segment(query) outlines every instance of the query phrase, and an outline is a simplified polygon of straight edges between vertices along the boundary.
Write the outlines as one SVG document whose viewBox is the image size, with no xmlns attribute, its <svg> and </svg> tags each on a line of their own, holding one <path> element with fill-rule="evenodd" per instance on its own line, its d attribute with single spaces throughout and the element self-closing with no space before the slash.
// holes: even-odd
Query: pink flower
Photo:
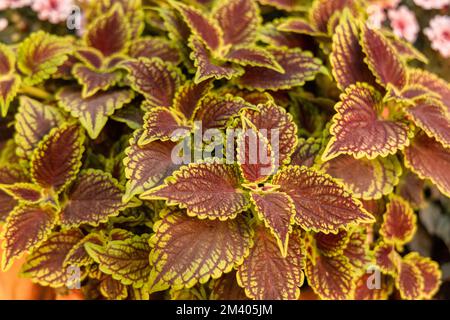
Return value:
<svg viewBox="0 0 450 320">
<path fill-rule="evenodd" d="M 410 42 L 415 42 L 417 35 L 419 31 L 419 26 L 416 18 L 413 12 L 409 10 L 406 6 L 400 6 L 397 10 L 392 9 L 388 11 L 388 16 L 391 22 L 391 26 L 393 30 L 394 34 L 405 39 Z"/>
<path fill-rule="evenodd" d="M 34 0 L 32 6 L 33 10 L 37 12 L 39 19 L 43 20 L 47 20 L 54 24 L 59 23 L 66 20 L 69 15 L 71 14 L 73 6 L 73 0 Z"/>
<path fill-rule="evenodd" d="M 428 10 L 433 9 L 440 9 L 446 6 L 450 5 L 450 0 L 414 0 L 415 4 L 423 8 Z"/>
<path fill-rule="evenodd" d="M 376 4 L 370 4 L 367 9 L 367 12 L 369 16 L 368 19 L 368 24 L 373 28 L 377 29 L 381 28 L 382 24 L 385 20 L 386 16 L 382 7 Z"/>
<path fill-rule="evenodd" d="M 430 26 L 425 29 L 424 33 L 428 38 L 431 42 L 431 46 L 434 50 L 439 51 L 442 56 L 446 58 L 450 58 L 450 16 L 435 16 L 430 22 Z"/>
<path fill-rule="evenodd" d="M 31 4 L 32 0 L 0 0 L 0 10 L 11 9 L 19 8 L 27 6 Z"/>
</svg>

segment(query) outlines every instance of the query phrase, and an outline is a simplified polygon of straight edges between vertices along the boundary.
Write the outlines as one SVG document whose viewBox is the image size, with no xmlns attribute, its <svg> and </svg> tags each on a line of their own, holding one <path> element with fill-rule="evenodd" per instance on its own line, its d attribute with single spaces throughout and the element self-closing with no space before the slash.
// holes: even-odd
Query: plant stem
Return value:
<svg viewBox="0 0 450 320">
<path fill-rule="evenodd" d="M 36 98 L 44 100 L 53 100 L 53 95 L 42 89 L 34 87 L 28 86 L 22 86 L 19 92 L 33 97 Z"/>
</svg>

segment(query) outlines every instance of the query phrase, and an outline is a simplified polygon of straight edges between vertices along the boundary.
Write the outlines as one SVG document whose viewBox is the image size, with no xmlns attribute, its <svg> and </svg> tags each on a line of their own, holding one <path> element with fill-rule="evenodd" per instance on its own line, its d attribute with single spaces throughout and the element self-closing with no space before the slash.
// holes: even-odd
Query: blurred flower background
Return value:
<svg viewBox="0 0 450 320">
<path fill-rule="evenodd" d="M 11 43 L 19 41 L 28 34 L 36 30 L 44 30 L 59 34 L 67 34 L 68 27 L 66 23 L 70 16 L 79 11 L 87 1 L 63 0 L 0 0 L 0 30 L 1 34 L 0 39 L 1 42 Z M 68 30 L 75 32 L 78 30 Z"/>
<path fill-rule="evenodd" d="M 375 28 L 381 28 L 389 30 L 399 37 L 405 39 L 417 48 L 428 60 L 427 69 L 450 81 L 450 0 L 372 0 L 367 7 L 370 25 Z M 443 276 L 441 289 L 436 298 L 448 298 L 450 294 L 450 200 L 439 193 L 438 189 L 432 188 L 426 189 L 426 195 L 416 194 L 420 221 L 417 232 L 414 239 L 410 245 L 410 249 L 417 251 L 425 255 L 434 257 L 441 264 Z M 410 181 L 411 185 L 419 182 Z"/>
<path fill-rule="evenodd" d="M 375 28 L 381 28 L 390 29 L 395 35 L 406 40 L 412 44 L 424 54 L 429 60 L 429 69 L 447 80 L 450 80 L 450 0 L 371 0 L 367 8 L 370 24 Z"/>
</svg>

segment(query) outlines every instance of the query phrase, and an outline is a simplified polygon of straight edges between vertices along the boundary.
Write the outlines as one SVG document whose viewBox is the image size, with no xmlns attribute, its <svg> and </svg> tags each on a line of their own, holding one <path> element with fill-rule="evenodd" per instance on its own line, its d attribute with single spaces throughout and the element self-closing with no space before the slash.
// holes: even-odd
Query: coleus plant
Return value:
<svg viewBox="0 0 450 320">
<path fill-rule="evenodd" d="M 321 299 L 386 299 L 391 296 L 407 299 L 431 299 L 439 287 L 441 275 L 438 263 L 407 249 L 418 224 L 414 211 L 423 199 L 424 181 L 437 187 L 443 195 L 450 196 L 450 87 L 447 82 L 422 68 L 427 59 L 411 46 L 383 30 L 373 30 L 366 26 L 363 0 L 315 0 L 308 6 L 302 1 L 258 0 L 196 1 L 150 1 L 103 0 L 92 3 L 86 15 L 88 25 L 81 39 L 35 32 L 17 46 L 0 45 L 0 105 L 2 112 L 0 143 L 0 217 L 4 222 L 2 268 L 7 270 L 16 258 L 27 255 L 21 274 L 42 285 L 64 290 L 80 284 L 86 298 L 127 299 L 169 298 L 174 299 L 299 299 L 302 288 L 309 286 Z"/>
</svg>

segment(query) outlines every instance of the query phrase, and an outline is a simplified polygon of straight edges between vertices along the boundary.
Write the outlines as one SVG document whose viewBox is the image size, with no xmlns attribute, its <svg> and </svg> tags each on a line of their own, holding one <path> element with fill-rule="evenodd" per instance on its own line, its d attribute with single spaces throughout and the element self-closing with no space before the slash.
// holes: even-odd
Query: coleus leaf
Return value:
<svg viewBox="0 0 450 320">
<path fill-rule="evenodd" d="M 328 25 L 330 20 L 334 14 L 341 11 L 345 8 L 353 9 L 356 5 L 356 1 L 352 0 L 336 0 L 332 1 L 324 0 L 315 0 L 309 12 L 309 19 L 316 30 L 322 31 L 320 32 L 324 33 L 328 33 Z"/>
<path fill-rule="evenodd" d="M 403 61 L 397 56 L 395 49 L 381 32 L 380 32 L 363 25 L 361 33 L 361 43 L 363 50 L 366 55 L 366 62 L 378 81 L 378 83 L 384 86 L 392 85 L 398 89 L 402 89 L 407 83 L 407 71 Z"/>
<path fill-rule="evenodd" d="M 138 143 L 143 146 L 155 140 L 161 140 L 163 141 L 168 140 L 177 141 L 190 133 L 191 128 L 182 114 L 176 110 L 163 107 L 155 107 L 146 113 L 144 117 L 143 134 L 142 134 Z"/>
<path fill-rule="evenodd" d="M 450 84 L 446 81 L 440 78 L 436 75 L 432 73 L 425 70 L 417 69 L 408 69 L 408 80 L 410 84 L 420 85 L 439 95 L 443 103 L 446 105 L 448 113 L 450 113 Z"/>
<path fill-rule="evenodd" d="M 230 80 L 231 78 L 240 76 L 244 73 L 243 69 L 228 62 L 223 59 L 217 58 L 213 58 L 210 51 L 208 49 L 205 44 L 194 35 L 189 38 L 188 45 L 192 51 L 190 55 L 191 60 L 193 60 L 196 68 L 196 72 L 194 80 L 197 84 L 201 82 L 212 78 L 217 80 L 222 79 L 226 79 Z"/>
<path fill-rule="evenodd" d="M 421 299 L 423 294 L 424 288 L 424 280 L 418 267 L 411 261 L 406 260 L 402 260 L 399 265 L 398 275 L 395 279 L 395 285 L 399 291 L 402 298 L 406 300 L 414 300 Z"/>
<path fill-rule="evenodd" d="M 168 33 L 168 37 L 176 43 L 185 43 L 188 39 L 191 34 L 191 30 L 183 18 L 178 12 L 177 10 L 169 8 L 159 8 L 158 11 L 159 16 L 163 21 L 163 27 Z"/>
<path fill-rule="evenodd" d="M 401 259 L 400 255 L 396 252 L 394 247 L 392 244 L 388 244 L 383 242 L 379 242 L 374 249 L 374 255 L 375 261 L 377 265 L 383 273 L 395 276 L 397 274 L 399 266 Z"/>
<path fill-rule="evenodd" d="M 64 265 L 64 261 L 67 255 L 74 245 L 75 245 L 83 238 L 83 234 L 78 230 L 70 230 L 66 231 L 54 233 L 31 254 L 27 259 L 21 270 L 21 274 L 25 277 L 32 278 L 33 280 L 41 285 L 56 288 L 64 286 L 70 283 L 70 273 Z"/>
<path fill-rule="evenodd" d="M 279 164 L 287 163 L 297 144 L 297 127 L 293 120 L 292 115 L 286 112 L 286 110 L 278 106 L 272 101 L 263 104 L 259 104 L 257 110 L 253 109 L 247 109 L 242 112 L 242 115 L 250 121 L 257 129 L 266 133 L 266 137 L 274 152 L 274 156 L 278 161 Z"/>
<path fill-rule="evenodd" d="M 106 276 L 100 283 L 99 288 L 100 292 L 106 299 L 111 300 L 122 300 L 127 298 L 128 294 L 127 287 L 121 283 L 122 282 L 116 280 L 110 276 Z"/>
<path fill-rule="evenodd" d="M 341 255 L 346 247 L 350 239 L 350 233 L 344 230 L 341 230 L 335 234 L 331 233 L 326 234 L 321 232 L 314 234 L 315 245 L 322 255 L 327 256 L 332 256 Z"/>
<path fill-rule="evenodd" d="M 257 0 L 260 4 L 270 6 L 272 6 L 278 9 L 283 10 L 290 12 L 291 11 L 304 10 L 305 8 L 304 4 L 302 0 Z"/>
<path fill-rule="evenodd" d="M 292 166 L 288 166 L 279 171 L 273 178 L 272 184 L 280 186 L 280 191 L 288 194 L 294 202 L 296 209 L 295 222 L 306 230 L 311 230 L 317 232 L 335 232 L 341 228 L 345 228 L 358 223 L 369 223 L 375 220 L 368 212 L 363 209 L 361 204 L 352 197 L 343 187 L 333 180 L 330 176 L 305 167 Z"/>
<path fill-rule="evenodd" d="M 395 186 L 399 183 L 402 172 L 402 167 L 396 156 L 380 157 L 370 160 L 364 158 L 360 159 L 356 159 L 352 156 L 348 155 L 341 155 L 322 164 L 320 168 L 339 181 L 349 189 L 355 197 L 367 200 L 372 199 L 378 199 L 385 195 L 392 193 Z M 352 170 L 347 169 L 352 168 Z"/>
<path fill-rule="evenodd" d="M 16 95 L 20 87 L 21 79 L 18 75 L 15 74 L 15 67 L 16 59 L 13 51 L 8 47 L 6 45 L 0 44 L 0 114 L 2 117 L 6 117 L 9 107 L 10 103 L 12 102 Z"/>
<path fill-rule="evenodd" d="M 414 235 L 416 228 L 416 222 L 417 218 L 409 204 L 403 199 L 401 197 L 392 195 L 389 203 L 379 232 L 383 236 L 383 240 L 388 243 L 392 243 L 402 245 L 410 241 Z"/>
<path fill-rule="evenodd" d="M 144 111 L 136 106 L 127 106 L 127 107 L 117 110 L 110 118 L 115 121 L 124 123 L 130 128 L 134 130 L 136 130 L 142 128 L 143 124 Z"/>
<path fill-rule="evenodd" d="M 440 96 L 436 92 L 432 92 L 427 88 L 421 85 L 415 84 L 408 84 L 401 90 L 399 94 L 396 94 L 392 89 L 388 90 L 386 99 L 410 99 L 409 105 L 411 106 L 415 104 L 415 101 L 426 99 L 433 99 L 439 100 Z"/>
<path fill-rule="evenodd" d="M 9 47 L 4 44 L 0 44 L 0 74 L 1 76 L 8 75 L 14 72 L 15 70 L 15 63 L 16 61 L 14 53 Z"/>
<path fill-rule="evenodd" d="M 252 231 L 248 224 L 242 216 L 232 220 L 223 221 L 215 220 L 207 220 L 203 221 L 195 218 L 191 218 L 180 212 L 169 213 L 161 220 L 154 225 L 155 235 L 151 238 L 152 250 L 150 257 L 150 262 L 153 266 L 149 288 L 151 292 L 163 290 L 170 286 L 174 289 L 190 288 L 198 282 L 204 283 L 211 278 L 216 279 L 224 273 L 230 272 L 232 268 L 241 264 L 248 253 L 252 243 Z"/>
<path fill-rule="evenodd" d="M 77 48 L 74 54 L 77 60 L 81 61 L 83 65 L 90 67 L 94 70 L 100 70 L 104 69 L 105 58 L 103 57 L 101 52 L 98 50 L 94 48 L 90 47 L 80 47 L 82 48 Z M 70 74 L 73 76 L 72 71 L 72 69 L 76 63 L 72 66 Z"/>
<path fill-rule="evenodd" d="M 124 192 L 123 187 L 109 174 L 99 170 L 94 170 L 90 169 L 81 173 L 78 179 L 68 192 L 68 198 L 61 213 L 61 223 L 64 228 L 72 228 L 84 224 L 97 225 L 108 220 L 109 217 L 116 216 L 121 211 L 133 204 L 121 202 Z"/>
<path fill-rule="evenodd" d="M 376 217 L 377 221 L 381 219 L 382 215 L 385 213 L 386 205 L 385 200 L 382 198 L 378 200 L 361 200 L 361 204 L 362 203 L 364 208 L 375 217 Z"/>
<path fill-rule="evenodd" d="M 85 244 L 85 248 L 89 254 L 99 265 L 100 270 L 104 273 L 111 275 L 113 279 L 120 281 L 123 285 L 131 285 L 136 288 L 140 288 L 147 283 L 150 272 L 150 267 L 148 260 L 150 249 L 148 242 L 148 234 L 143 235 L 121 240 L 110 241 L 105 247 L 90 242 Z"/>
<path fill-rule="evenodd" d="M 60 192 L 75 179 L 78 172 L 82 164 L 81 160 L 84 150 L 84 142 L 85 138 L 84 134 L 77 125 L 66 123 L 59 127 L 52 129 L 48 135 L 46 135 L 38 145 L 31 158 L 31 175 L 33 182 L 45 189 L 51 189 L 56 193 Z"/>
<path fill-rule="evenodd" d="M 382 30 L 382 31 L 396 51 L 403 59 L 407 60 L 417 60 L 427 64 L 429 59 L 424 55 L 409 42 L 396 36 L 396 35 L 385 29 Z"/>
<path fill-rule="evenodd" d="M 266 92 L 253 91 L 242 89 L 235 87 L 222 87 L 224 88 L 219 88 L 217 92 L 219 95 L 230 94 L 234 96 L 239 97 L 243 99 L 254 106 L 258 106 L 259 104 L 263 104 L 275 99 L 274 98 L 275 93 L 273 92 L 270 93 Z M 255 109 L 255 107 L 252 108 Z"/>
<path fill-rule="evenodd" d="M 149 105 L 155 107 L 169 107 L 172 105 L 172 101 L 183 77 L 178 69 L 171 64 L 164 62 L 158 58 L 154 58 L 150 59 L 146 58 L 140 58 L 137 60 L 130 61 L 125 63 L 125 66 L 129 72 L 128 77 L 131 83 L 131 87 L 136 91 L 142 94 L 146 98 Z"/>
<path fill-rule="evenodd" d="M 237 275 L 237 280 L 239 285 L 244 288 L 247 296 L 252 299 L 265 300 L 295 300 L 299 298 L 300 294 L 300 289 L 304 280 L 304 275 L 302 271 L 305 265 L 305 253 L 304 242 L 297 229 L 292 234 L 287 249 L 287 254 L 284 258 L 279 249 L 277 242 L 267 229 L 259 225 L 255 231 L 254 244 L 243 264 L 238 268 Z"/>
<path fill-rule="evenodd" d="M 0 126 L 0 149 L 1 147 L 0 155 L 0 166 L 6 165 L 19 161 L 19 159 L 15 153 L 16 145 L 11 137 L 13 133 L 10 127 L 11 123 L 6 122 L 8 121 L 4 121 Z M 11 117 L 7 120 L 12 120 Z"/>
<path fill-rule="evenodd" d="M 318 72 L 323 71 L 323 67 L 320 61 L 313 57 L 311 53 L 297 49 L 292 49 L 284 50 L 272 48 L 268 50 L 275 58 L 277 62 L 285 72 L 281 73 L 274 70 L 261 67 L 256 67 L 248 66 L 244 68 L 245 72 L 237 81 L 237 85 L 250 89 L 256 89 L 261 91 L 266 90 L 276 90 L 289 89 L 298 86 L 302 86 L 306 81 L 313 80 Z"/>
<path fill-rule="evenodd" d="M 332 51 L 330 55 L 330 60 L 333 75 L 337 82 L 337 86 L 343 91 L 349 86 L 358 82 L 365 82 L 375 86 L 375 79 L 368 67 L 364 62 L 364 54 L 361 46 L 359 42 L 359 35 L 360 31 L 356 20 L 346 10 L 341 18 L 333 36 L 332 43 Z"/>
<path fill-rule="evenodd" d="M 215 21 L 211 19 L 205 14 L 198 9 L 184 4 L 179 2 L 171 1 L 171 5 L 180 13 L 184 20 L 191 30 L 192 33 L 198 37 L 202 43 L 206 45 L 209 50 L 214 51 L 219 50 L 223 45 L 223 33 L 222 31 Z"/>
<path fill-rule="evenodd" d="M 128 287 L 128 299 L 131 300 L 147 300 L 147 302 L 150 298 L 150 296 L 147 289 L 144 287 L 140 288 Z"/>
<path fill-rule="evenodd" d="M 115 4 L 108 12 L 100 16 L 90 24 L 84 36 L 84 40 L 88 47 L 94 48 L 101 52 L 104 57 L 109 57 L 115 54 L 124 53 L 126 51 L 131 35 L 128 24 L 125 18 L 123 9 L 121 5 Z"/>
<path fill-rule="evenodd" d="M 450 147 L 450 113 L 447 112 L 445 105 L 443 105 L 438 101 L 434 99 L 416 99 L 414 105 L 409 107 L 405 108 L 405 113 L 411 117 L 413 122 L 429 136 L 434 138 L 446 147 Z"/>
<path fill-rule="evenodd" d="M 421 207 L 424 201 L 424 187 L 425 181 L 421 179 L 415 174 L 409 170 L 407 170 L 402 177 L 398 186 L 397 187 L 397 193 L 403 198 L 410 203 L 413 208 Z"/>
<path fill-rule="evenodd" d="M 106 71 L 94 70 L 90 67 L 86 66 L 82 64 L 76 64 L 72 70 L 73 76 L 78 80 L 79 84 L 83 86 L 82 93 L 83 98 L 87 98 L 92 96 L 99 91 L 105 91 L 109 88 L 117 84 L 121 80 L 121 75 L 119 71 Z"/>
<path fill-rule="evenodd" d="M 42 191 L 40 187 L 34 184 L 30 183 L 26 183 L 20 182 L 22 183 L 6 184 L 7 185 L 0 184 L 0 190 L 2 190 L 8 194 L 16 199 L 16 200 L 28 203 L 36 203 L 40 201 L 43 196 Z"/>
<path fill-rule="evenodd" d="M 131 231 L 123 229 L 117 228 L 110 230 L 108 237 L 109 235 L 109 239 L 113 241 L 120 240 L 126 240 L 130 238 L 134 237 L 134 235 Z"/>
<path fill-rule="evenodd" d="M 0 115 L 5 118 L 8 112 L 9 106 L 16 96 L 19 90 L 21 83 L 21 78 L 14 74 L 5 76 L 1 76 L 0 83 Z"/>
<path fill-rule="evenodd" d="M 335 31 L 339 23 L 339 19 L 341 15 L 344 12 L 337 12 L 333 13 L 328 22 L 327 27 L 328 34 L 330 35 L 334 34 Z M 352 13 L 355 17 L 356 16 L 358 15 L 358 11 L 353 10 Z M 344 9 L 345 11 L 345 8 Z"/>
<path fill-rule="evenodd" d="M 278 47 L 297 48 L 301 48 L 305 47 L 306 40 L 304 35 L 300 34 L 290 33 L 283 32 L 277 29 L 277 23 L 271 23 L 267 23 L 260 29 L 258 38 L 263 42 L 272 46 L 273 47 Z"/>
<path fill-rule="evenodd" d="M 231 271 L 231 272 L 224 275 L 218 279 L 212 280 L 211 285 L 211 291 L 210 300 L 248 300 L 247 296 L 245 295 L 245 291 L 237 284 L 236 273 L 235 271 Z"/>
<path fill-rule="evenodd" d="M 191 72 L 196 72 L 192 62 L 189 58 L 190 50 L 185 44 L 188 40 L 191 34 L 190 28 L 189 27 L 179 13 L 174 9 L 161 7 L 155 12 L 156 18 L 162 20 L 162 25 L 163 29 L 167 31 L 168 37 L 176 46 L 179 54 L 187 69 Z M 150 23 L 155 21 L 157 19 L 151 19 Z M 147 13 L 147 17 L 151 13 Z"/>
<path fill-rule="evenodd" d="M 375 217 L 377 221 L 381 220 L 382 215 L 385 213 L 386 205 L 386 201 L 382 198 L 378 200 L 360 200 L 363 205 L 364 209 L 365 209 Z"/>
<path fill-rule="evenodd" d="M 256 46 L 240 46 L 230 50 L 225 56 L 226 60 L 243 66 L 261 67 L 273 70 L 280 73 L 284 73 L 285 71 L 279 64 L 276 60 L 274 56 L 267 50 Z"/>
<path fill-rule="evenodd" d="M 307 258 L 305 273 L 309 284 L 320 298 L 326 300 L 345 300 L 349 298 L 355 286 L 351 266 L 348 259 L 344 256 L 338 255 L 330 257 L 318 254 L 316 254 Z"/>
<path fill-rule="evenodd" d="M 212 16 L 217 22 L 223 33 L 223 43 L 225 46 L 229 45 L 233 46 L 240 45 L 250 45 L 254 43 L 256 39 L 258 29 L 261 23 L 261 18 L 258 6 L 254 0 L 233 0 L 229 1 L 224 1 L 216 4 L 213 10 Z"/>
<path fill-rule="evenodd" d="M 107 122 L 109 117 L 117 110 L 121 108 L 126 104 L 131 102 L 134 97 L 134 94 L 131 90 L 123 89 L 112 90 L 104 92 L 99 92 L 88 98 L 83 98 L 82 93 L 77 87 L 65 87 L 57 93 L 57 98 L 59 101 L 59 106 L 69 112 L 70 112 L 73 117 L 78 118 L 83 127 L 86 129 L 91 139 L 96 139 L 100 134 Z"/>
<path fill-rule="evenodd" d="M 228 164 L 223 164 L 217 161 L 209 163 L 192 163 L 175 172 L 166 180 L 165 184 L 148 191 L 141 195 L 141 198 L 146 200 L 155 199 L 166 199 L 169 205 L 176 204 L 187 209 L 188 216 L 196 216 L 202 219 L 206 218 L 223 220 L 236 218 L 237 214 L 247 209 L 249 205 L 249 200 L 244 193 L 240 186 L 240 180 L 238 168 L 236 166 Z"/>
<path fill-rule="evenodd" d="M 247 119 L 243 117 L 243 127 L 237 138 L 237 161 L 242 174 L 246 182 L 257 184 L 266 181 L 276 170 L 278 164 L 270 144 L 266 136 Z"/>
<path fill-rule="evenodd" d="M 450 148 L 446 148 L 434 139 L 429 137 L 423 132 L 419 132 L 415 137 L 410 146 L 404 150 L 404 155 L 405 165 L 415 173 L 422 179 L 430 179 L 438 188 L 443 194 L 450 195 Z"/>
<path fill-rule="evenodd" d="M 27 177 L 25 175 L 22 171 L 20 167 L 10 166 L 0 166 L 0 183 L 4 186 L 21 182 L 27 181 Z M 17 204 L 17 201 L 13 197 L 1 190 L 0 191 L 0 222 L 4 221 L 8 215 L 14 208 Z"/>
<path fill-rule="evenodd" d="M 209 94 L 201 99 L 194 112 L 194 120 L 201 121 L 201 123 L 203 130 L 212 129 L 225 129 L 230 120 L 234 116 L 238 115 L 242 110 L 247 109 L 254 108 L 253 104 L 247 103 L 244 99 L 227 94 L 223 96 L 216 94 Z"/>
<path fill-rule="evenodd" d="M 142 0 L 113 0 L 111 4 L 117 3 L 121 4 L 127 20 L 130 29 L 131 39 L 135 39 L 139 37 L 143 31 L 145 27 L 145 21 L 144 23 L 145 15 Z"/>
<path fill-rule="evenodd" d="M 197 84 L 191 80 L 187 80 L 178 90 L 175 95 L 173 102 L 173 108 L 183 114 L 185 118 L 191 120 L 193 117 L 199 103 L 206 95 L 212 88 L 212 81 L 204 81 Z"/>
<path fill-rule="evenodd" d="M 190 301 L 203 300 L 207 300 L 207 296 L 205 290 L 203 289 L 205 288 L 200 285 L 196 285 L 196 286 L 187 289 L 173 290 L 174 289 L 169 290 L 170 299 L 173 300 L 186 300 Z"/>
<path fill-rule="evenodd" d="M 74 246 L 71 249 L 67 255 L 64 261 L 64 266 L 76 266 L 81 267 L 88 266 L 94 263 L 94 261 L 89 255 L 85 248 L 85 243 L 93 243 L 99 245 L 103 245 L 105 240 L 102 234 L 96 233 L 90 233 L 87 235 Z"/>
<path fill-rule="evenodd" d="M 101 280 L 104 276 L 105 275 L 104 273 L 100 271 L 99 266 L 98 264 L 93 264 L 87 268 L 88 272 L 88 274 L 89 278 L 97 280 Z M 93 260 L 92 257 L 91 259 Z"/>
<path fill-rule="evenodd" d="M 289 17 L 284 19 L 277 21 L 277 29 L 283 32 L 289 32 L 302 34 L 314 36 L 326 36 L 319 31 L 308 21 L 303 18 L 297 17 Z"/>
<path fill-rule="evenodd" d="M 251 192 L 251 200 L 255 206 L 256 211 L 260 219 L 264 221 L 266 227 L 270 229 L 277 242 L 283 257 L 286 257 L 288 248 L 289 235 L 292 231 L 292 225 L 294 222 L 294 217 L 296 212 L 294 204 L 291 198 L 285 193 L 273 191 L 267 192 Z"/>
<path fill-rule="evenodd" d="M 57 221 L 57 215 L 51 207 L 47 207 L 36 205 L 19 204 L 9 215 L 2 233 L 2 237 L 4 240 L 3 248 L 4 248 L 2 260 L 2 270 L 7 270 L 11 265 L 14 259 L 18 258 L 26 252 L 31 251 L 45 241 L 50 234 Z"/>
<path fill-rule="evenodd" d="M 297 144 L 296 149 L 291 157 L 291 165 L 311 167 L 313 166 L 318 155 L 321 149 L 321 142 L 319 139 L 311 138 L 306 139 L 302 138 L 299 138 Z"/>
<path fill-rule="evenodd" d="M 138 141 L 142 132 L 138 129 L 130 140 L 130 145 L 125 152 L 126 156 L 124 160 L 125 171 L 125 175 L 128 180 L 126 186 L 126 191 L 123 200 L 125 202 L 129 201 L 132 197 L 159 185 L 181 165 L 174 162 L 172 158 L 172 153 L 177 144 L 171 141 L 155 141 L 143 146 L 138 146 Z"/>
<path fill-rule="evenodd" d="M 364 227 L 356 228 L 350 232 L 349 236 L 349 240 L 346 245 L 343 251 L 343 256 L 347 257 L 352 268 L 353 273 L 358 275 L 365 272 L 373 259 L 370 251 L 369 244 L 370 238 L 369 240 L 367 232 Z"/>
<path fill-rule="evenodd" d="M 69 40 L 48 34 L 42 31 L 38 31 L 38 32 L 31 34 L 26 40 L 22 42 L 18 48 L 17 56 L 18 58 L 17 63 L 20 70 L 25 76 L 23 81 L 25 85 L 35 85 L 47 79 L 58 70 L 58 67 L 62 65 L 68 58 L 68 56 L 73 50 L 72 44 Z"/>
<path fill-rule="evenodd" d="M 62 124 L 63 118 L 62 114 L 55 106 L 45 105 L 36 100 L 23 96 L 20 99 L 20 105 L 16 115 L 15 132 L 14 140 L 17 146 L 16 152 L 19 157 L 24 158 L 30 158 L 35 148 L 43 137 L 50 132 L 50 130 Z"/>
<path fill-rule="evenodd" d="M 389 115 L 385 115 L 387 106 L 384 105 L 378 92 L 369 85 L 358 83 L 347 88 L 345 92 L 341 96 L 341 100 L 335 107 L 337 114 L 333 117 L 330 132 L 332 136 L 322 156 L 323 161 L 331 159 L 341 154 L 349 154 L 356 158 L 366 157 L 370 159 L 373 159 L 380 155 L 384 157 L 403 149 L 409 144 L 409 126 L 401 119 L 397 120 L 391 119 Z"/>
<path fill-rule="evenodd" d="M 426 299 L 431 299 L 438 290 L 440 285 L 442 274 L 438 264 L 434 261 L 429 258 L 420 256 L 417 252 L 412 252 L 404 257 L 404 260 L 413 262 L 415 266 L 419 269 L 421 275 L 424 281 L 423 296 Z"/>
<path fill-rule="evenodd" d="M 143 57 L 150 58 L 159 58 L 163 61 L 172 63 L 175 65 L 179 64 L 181 60 L 178 50 L 173 43 L 164 38 L 160 37 L 144 37 L 133 41 L 129 49 L 129 55 L 133 58 L 137 59 Z"/>
</svg>

